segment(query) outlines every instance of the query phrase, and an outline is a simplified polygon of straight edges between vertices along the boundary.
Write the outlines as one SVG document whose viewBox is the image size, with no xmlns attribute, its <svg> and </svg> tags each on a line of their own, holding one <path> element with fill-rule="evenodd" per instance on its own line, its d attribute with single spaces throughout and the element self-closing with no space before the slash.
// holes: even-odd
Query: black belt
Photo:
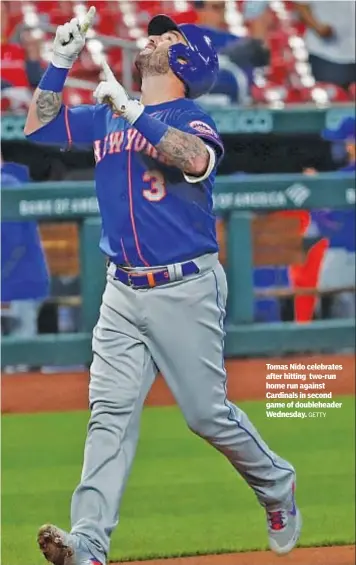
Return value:
<svg viewBox="0 0 356 565">
<path fill-rule="evenodd" d="M 167 266 L 159 270 L 149 271 L 127 271 L 122 267 L 115 265 L 116 269 L 114 275 L 114 279 L 118 280 L 127 286 L 131 287 L 134 289 L 143 289 L 151 288 L 173 282 L 190 275 L 197 274 L 201 271 L 193 261 L 187 262 L 179 265 L 182 277 L 178 278 L 175 274 L 171 275 Z"/>
</svg>

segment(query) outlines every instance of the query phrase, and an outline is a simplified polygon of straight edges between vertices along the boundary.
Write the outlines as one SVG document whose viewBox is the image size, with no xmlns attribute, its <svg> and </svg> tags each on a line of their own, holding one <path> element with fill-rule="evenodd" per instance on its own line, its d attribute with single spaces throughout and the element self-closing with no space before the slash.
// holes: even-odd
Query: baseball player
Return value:
<svg viewBox="0 0 356 565">
<path fill-rule="evenodd" d="M 107 258 L 107 282 L 97 324 L 93 332 L 93 360 L 90 371 L 89 399 L 91 412 L 81 480 L 72 497 L 70 534 L 52 525 L 41 526 L 38 536 L 39 546 L 47 560 L 56 565 L 104 565 L 108 557 L 111 534 L 118 523 L 119 507 L 135 454 L 143 403 L 158 371 L 162 372 L 191 430 L 206 440 L 226 457 L 252 488 L 266 512 L 270 548 L 281 555 L 295 547 L 301 528 L 301 519 L 294 500 L 295 471 L 291 465 L 271 451 L 244 413 L 227 399 L 223 351 L 225 306 L 227 295 L 226 277 L 219 262 L 212 205 L 212 192 L 217 166 L 223 154 L 223 146 L 213 121 L 193 100 L 211 89 L 218 72 L 218 59 L 210 41 L 196 25 L 178 25 L 165 15 L 155 16 L 148 25 L 148 43 L 135 60 L 142 79 L 141 101 L 130 98 L 105 61 L 103 65 L 105 80 L 99 84 L 94 94 L 97 104 L 70 108 L 61 105 L 62 92 L 68 72 L 85 43 L 85 31 L 91 25 L 95 10 L 91 8 L 82 27 L 75 18 L 57 29 L 51 62 L 34 95 L 25 126 L 25 133 L 29 139 L 40 142 L 66 144 L 88 143 L 93 146 L 96 164 L 96 188 L 102 221 L 101 249 Z"/>
</svg>

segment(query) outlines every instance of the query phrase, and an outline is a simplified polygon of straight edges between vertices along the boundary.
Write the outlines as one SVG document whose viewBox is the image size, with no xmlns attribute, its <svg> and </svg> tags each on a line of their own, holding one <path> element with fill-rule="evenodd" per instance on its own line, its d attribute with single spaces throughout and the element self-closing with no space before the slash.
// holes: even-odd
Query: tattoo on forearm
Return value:
<svg viewBox="0 0 356 565">
<path fill-rule="evenodd" d="M 208 165 L 209 156 L 203 140 L 191 134 L 182 132 L 170 126 L 167 132 L 156 147 L 157 151 L 166 158 L 169 163 L 177 167 L 187 173 L 196 174 L 203 174 Z"/>
<path fill-rule="evenodd" d="M 54 92 L 50 91 L 40 91 L 40 92 L 36 101 L 36 105 L 37 117 L 41 123 L 46 124 L 48 123 L 56 117 L 61 107 L 62 97 L 61 93 Z"/>
</svg>

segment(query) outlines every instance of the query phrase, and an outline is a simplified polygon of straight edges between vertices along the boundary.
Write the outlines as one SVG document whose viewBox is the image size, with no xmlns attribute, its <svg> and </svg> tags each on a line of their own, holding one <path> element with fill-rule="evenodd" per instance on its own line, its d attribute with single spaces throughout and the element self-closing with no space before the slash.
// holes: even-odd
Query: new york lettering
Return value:
<svg viewBox="0 0 356 565">
<path fill-rule="evenodd" d="M 125 131 L 119 131 L 108 134 L 103 139 L 95 140 L 93 144 L 95 162 L 97 164 L 107 155 L 119 154 L 125 151 L 134 151 L 139 153 L 143 153 L 152 158 L 157 160 L 162 163 L 168 163 L 165 157 L 159 155 L 155 147 L 146 140 L 141 133 L 134 128 L 130 128 Z"/>
</svg>

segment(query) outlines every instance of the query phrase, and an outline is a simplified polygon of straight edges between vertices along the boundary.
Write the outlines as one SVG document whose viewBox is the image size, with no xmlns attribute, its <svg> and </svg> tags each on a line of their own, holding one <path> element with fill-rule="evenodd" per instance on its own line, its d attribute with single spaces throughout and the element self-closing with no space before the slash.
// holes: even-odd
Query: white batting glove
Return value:
<svg viewBox="0 0 356 565">
<path fill-rule="evenodd" d="M 144 105 L 138 101 L 130 98 L 124 88 L 116 79 L 107 62 L 103 59 L 102 66 L 105 78 L 105 81 L 101 81 L 93 94 L 99 104 L 103 103 L 109 104 L 114 112 L 124 117 L 129 123 L 133 124 L 144 111 Z"/>
<path fill-rule="evenodd" d="M 61 26 L 57 28 L 53 46 L 52 64 L 57 67 L 70 69 L 84 46 L 85 42 L 86 33 L 93 23 L 96 11 L 95 7 L 92 6 L 87 13 L 81 25 L 79 24 L 79 20 L 75 18 Z"/>
</svg>

